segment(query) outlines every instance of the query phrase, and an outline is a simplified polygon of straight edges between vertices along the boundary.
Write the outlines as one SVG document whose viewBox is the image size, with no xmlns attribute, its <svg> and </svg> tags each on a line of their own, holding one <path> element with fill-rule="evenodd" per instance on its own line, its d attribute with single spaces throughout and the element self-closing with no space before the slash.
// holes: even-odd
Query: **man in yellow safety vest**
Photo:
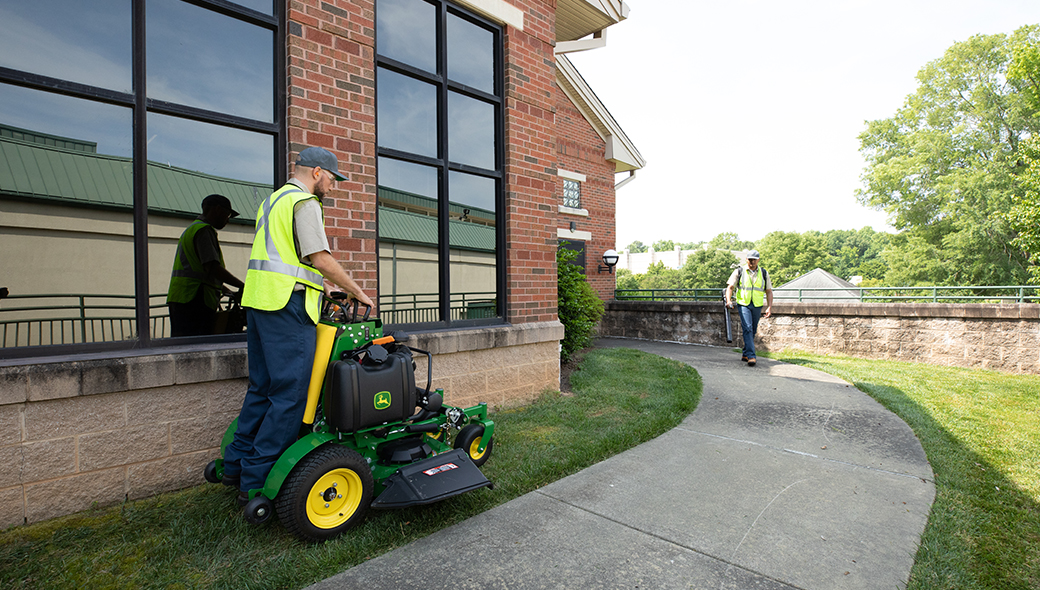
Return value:
<svg viewBox="0 0 1040 590">
<path fill-rule="evenodd" d="M 239 215 L 232 207 L 228 198 L 218 194 L 210 194 L 202 200 L 202 214 L 184 230 L 178 242 L 168 291 L 167 304 L 170 312 L 171 334 L 174 337 L 212 334 L 219 301 L 226 284 L 241 290 L 243 283 L 226 269 L 217 237 L 217 230 L 223 229 L 231 218 Z"/>
<path fill-rule="evenodd" d="M 325 280 L 333 283 L 364 305 L 373 306 L 372 301 L 332 255 L 325 232 L 321 200 L 332 187 L 333 182 L 346 180 L 339 172 L 336 156 L 323 148 L 311 147 L 300 151 L 292 178 L 263 202 L 257 213 L 256 230 L 247 273 L 242 304 L 247 310 L 247 341 L 249 384 L 233 440 L 225 450 L 223 483 L 239 487 L 239 504 L 247 503 L 249 490 L 262 488 L 269 472 L 277 459 L 296 439 L 302 422 L 316 343 L 316 330 Z"/>
<path fill-rule="evenodd" d="M 767 270 L 759 268 L 759 253 L 755 250 L 751 250 L 746 257 L 747 262 L 733 271 L 728 281 L 725 294 L 726 308 L 732 308 L 735 300 L 740 316 L 744 344 L 742 354 L 742 361 L 753 367 L 757 363 L 754 342 L 754 338 L 761 317 L 770 317 L 773 298 L 771 282 Z"/>
</svg>

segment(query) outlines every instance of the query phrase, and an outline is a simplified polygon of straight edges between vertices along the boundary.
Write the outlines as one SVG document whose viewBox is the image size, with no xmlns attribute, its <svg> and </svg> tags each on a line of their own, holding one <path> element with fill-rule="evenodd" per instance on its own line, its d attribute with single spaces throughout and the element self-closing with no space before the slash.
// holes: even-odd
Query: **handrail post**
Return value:
<svg viewBox="0 0 1040 590">
<path fill-rule="evenodd" d="M 87 341 L 86 337 L 85 322 L 85 296 L 83 295 L 78 296 L 79 301 L 80 321 L 81 343 L 86 343 Z"/>
</svg>

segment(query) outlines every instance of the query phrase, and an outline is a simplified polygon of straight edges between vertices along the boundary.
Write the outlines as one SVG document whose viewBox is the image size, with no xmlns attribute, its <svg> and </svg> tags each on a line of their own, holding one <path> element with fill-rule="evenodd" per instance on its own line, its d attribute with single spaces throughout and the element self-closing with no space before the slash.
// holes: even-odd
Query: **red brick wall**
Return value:
<svg viewBox="0 0 1040 590">
<path fill-rule="evenodd" d="M 325 201 L 326 231 L 334 254 L 373 300 L 377 293 L 376 200 L 374 4 L 372 0 L 289 0 L 287 53 L 288 85 L 288 134 L 290 163 L 303 147 L 321 146 L 336 154 L 341 172 L 349 180 L 338 183 Z"/>
<path fill-rule="evenodd" d="M 557 207 L 555 171 L 557 167 L 554 88 L 555 64 L 553 45 L 555 22 L 555 3 L 532 0 L 513 0 L 512 4 L 525 11 L 523 32 L 511 27 L 506 30 L 505 51 L 506 144 L 505 152 L 506 200 L 509 274 L 508 279 L 509 319 L 513 324 L 557 319 L 556 264 L 556 227 Z"/>
<path fill-rule="evenodd" d="M 563 91 L 555 87 L 557 102 L 557 133 L 558 168 L 586 175 L 586 180 L 581 187 L 581 206 L 588 211 L 589 217 L 559 214 L 558 227 L 569 230 L 570 222 L 575 222 L 577 231 L 586 231 L 592 233 L 592 240 L 586 242 L 586 278 L 601 299 L 608 300 L 613 298 L 615 286 L 615 276 L 606 272 L 598 273 L 598 266 L 602 264 L 602 254 L 609 249 L 615 249 L 615 217 L 614 164 L 606 159 L 604 141 L 569 99 Z M 562 204 L 563 192 L 563 178 L 556 178 L 557 205 Z"/>
<path fill-rule="evenodd" d="M 289 0 L 288 51 L 288 125 L 290 158 L 304 147 L 315 145 L 329 149 L 338 156 L 341 170 L 350 180 L 338 183 L 325 207 L 328 234 L 335 254 L 371 297 L 377 292 L 375 97 L 374 4 L 373 0 Z M 555 1 L 515 0 L 510 2 L 525 12 L 523 32 L 508 26 L 505 32 L 505 56 L 506 142 L 505 151 L 507 243 L 507 294 L 510 323 L 524 323 L 557 319 L 555 262 L 557 205 L 557 144 L 555 122 L 555 60 L 553 52 Z"/>
</svg>

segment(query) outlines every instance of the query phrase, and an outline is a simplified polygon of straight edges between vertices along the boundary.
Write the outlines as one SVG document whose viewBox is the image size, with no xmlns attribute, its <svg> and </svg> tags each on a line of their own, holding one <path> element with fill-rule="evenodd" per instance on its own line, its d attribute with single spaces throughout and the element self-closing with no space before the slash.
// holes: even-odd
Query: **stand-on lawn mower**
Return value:
<svg viewBox="0 0 1040 590">
<path fill-rule="evenodd" d="M 492 454 L 494 423 L 489 419 L 486 402 L 466 409 L 443 405 L 443 390 L 431 391 L 432 354 L 405 346 L 406 335 L 392 332 L 384 337 L 381 319 L 369 319 L 370 307 L 359 322 L 357 301 L 348 316 L 345 293 L 324 300 L 306 409 L 298 440 L 279 457 L 261 489 L 250 490 L 244 513 L 247 522 L 260 525 L 277 513 L 285 528 L 303 540 L 317 542 L 336 537 L 360 522 L 367 508 L 397 508 L 427 504 L 492 485 L 478 469 Z M 425 354 L 428 364 L 426 388 L 415 387 L 413 353 Z M 203 474 L 208 482 L 219 483 L 223 476 L 223 458 L 208 463 Z M 221 443 L 222 457 L 237 428 L 237 418 L 228 428 Z"/>
</svg>

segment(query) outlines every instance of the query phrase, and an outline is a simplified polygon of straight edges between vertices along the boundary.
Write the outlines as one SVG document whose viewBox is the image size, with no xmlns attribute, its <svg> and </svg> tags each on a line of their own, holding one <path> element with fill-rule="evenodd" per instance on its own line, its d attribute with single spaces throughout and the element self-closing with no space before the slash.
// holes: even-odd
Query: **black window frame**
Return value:
<svg viewBox="0 0 1040 590">
<path fill-rule="evenodd" d="M 387 324 L 388 327 L 428 330 L 486 325 L 507 324 L 507 259 L 505 189 L 505 73 L 504 27 L 445 0 L 421 0 L 436 7 L 436 29 L 437 73 L 431 73 L 394 59 L 379 54 L 377 38 L 375 55 L 376 79 L 381 68 L 434 85 L 437 93 L 437 135 L 438 157 L 432 158 L 390 148 L 380 147 L 378 124 L 376 130 L 376 158 L 387 158 L 436 168 L 438 172 L 438 195 L 449 195 L 449 172 L 461 172 L 495 180 L 496 232 L 496 318 L 451 320 L 449 198 L 438 198 L 438 313 L 441 320 L 433 322 Z M 495 171 L 472 166 L 451 162 L 448 150 L 448 107 L 449 91 L 493 104 L 495 109 Z M 447 20 L 449 13 L 494 32 L 494 93 L 489 93 L 448 79 Z M 378 200 L 377 196 L 377 257 L 380 250 Z M 375 10 L 378 23 L 379 0 L 375 0 Z M 381 284 L 380 272 L 377 265 L 377 284 Z M 380 86 L 376 84 L 376 105 Z"/>
<path fill-rule="evenodd" d="M 153 338 L 151 332 L 149 270 L 148 266 L 147 118 L 149 113 L 164 114 L 182 119 L 272 135 L 275 143 L 272 166 L 275 187 L 285 183 L 286 175 L 284 163 L 287 159 L 287 116 L 286 59 L 287 29 L 285 0 L 273 0 L 272 14 L 267 14 L 224 0 L 185 0 L 181 1 L 273 32 L 273 118 L 270 123 L 189 106 L 147 98 L 146 0 L 131 0 L 132 36 L 132 92 L 125 93 L 0 66 L 0 83 L 132 109 L 134 275 L 134 298 L 136 337 L 119 341 L 0 348 L 0 359 L 29 358 L 204 344 L 245 342 L 245 334 L 168 338 Z"/>
</svg>

